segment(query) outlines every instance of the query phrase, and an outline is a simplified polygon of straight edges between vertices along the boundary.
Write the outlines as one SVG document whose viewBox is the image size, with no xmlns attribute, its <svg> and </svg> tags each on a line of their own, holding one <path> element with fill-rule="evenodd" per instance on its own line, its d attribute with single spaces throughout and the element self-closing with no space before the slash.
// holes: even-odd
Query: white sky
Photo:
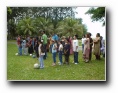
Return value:
<svg viewBox="0 0 118 93">
<path fill-rule="evenodd" d="M 77 18 L 82 18 L 83 20 L 83 24 L 86 24 L 88 31 L 89 32 L 91 32 L 93 38 L 94 37 L 96 36 L 96 33 L 100 33 L 101 37 L 102 35 L 105 40 L 106 36 L 106 30 L 105 25 L 103 28 L 102 24 L 103 23 L 98 21 L 96 22 L 92 22 L 91 17 L 90 19 L 90 15 L 86 14 L 85 16 L 85 12 L 91 7 L 79 7 L 76 9 L 76 13 L 77 12 L 79 13 L 74 16 Z"/>
</svg>

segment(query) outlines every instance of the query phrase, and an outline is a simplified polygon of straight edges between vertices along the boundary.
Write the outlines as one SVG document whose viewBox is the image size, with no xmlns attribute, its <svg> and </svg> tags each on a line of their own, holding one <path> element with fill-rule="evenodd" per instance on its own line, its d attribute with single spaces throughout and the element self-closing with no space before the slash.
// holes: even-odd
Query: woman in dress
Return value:
<svg viewBox="0 0 118 93">
<path fill-rule="evenodd" d="M 100 34 L 98 33 L 97 32 L 96 37 L 93 41 L 94 43 L 94 51 L 93 52 L 97 60 L 100 60 Z"/>
<path fill-rule="evenodd" d="M 89 58 L 90 48 L 90 37 L 89 32 L 88 35 L 87 33 L 85 37 L 86 37 L 84 44 L 84 46 L 83 57 L 85 62 L 89 62 Z"/>
</svg>

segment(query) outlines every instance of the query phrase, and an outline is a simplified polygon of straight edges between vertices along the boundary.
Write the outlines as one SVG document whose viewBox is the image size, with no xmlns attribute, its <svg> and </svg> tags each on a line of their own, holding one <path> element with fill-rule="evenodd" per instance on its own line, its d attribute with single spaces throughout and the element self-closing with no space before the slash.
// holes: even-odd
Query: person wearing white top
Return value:
<svg viewBox="0 0 118 93">
<path fill-rule="evenodd" d="M 43 45 L 40 39 L 39 41 L 38 41 L 39 45 L 38 49 L 39 55 L 39 59 L 40 65 L 40 69 L 44 68 L 43 56 L 45 55 L 45 50 L 44 53 L 42 49 Z"/>
<path fill-rule="evenodd" d="M 85 39 L 85 35 L 84 34 L 81 40 L 82 40 L 82 54 L 84 50 L 84 44 L 86 37 Z"/>
<path fill-rule="evenodd" d="M 62 58 L 63 48 L 62 41 L 58 41 L 59 47 L 58 51 L 59 49 L 59 62 L 60 60 L 59 65 L 62 65 Z"/>
<path fill-rule="evenodd" d="M 52 52 L 53 62 L 52 66 L 55 66 L 56 64 L 56 57 L 57 49 L 57 45 L 55 41 L 56 40 L 52 40 Z"/>
<path fill-rule="evenodd" d="M 76 36 L 75 34 L 73 42 L 73 46 L 74 58 L 74 63 L 76 64 L 80 63 L 78 62 L 78 58 L 79 46 L 79 42 L 77 38 L 77 34 Z"/>
</svg>

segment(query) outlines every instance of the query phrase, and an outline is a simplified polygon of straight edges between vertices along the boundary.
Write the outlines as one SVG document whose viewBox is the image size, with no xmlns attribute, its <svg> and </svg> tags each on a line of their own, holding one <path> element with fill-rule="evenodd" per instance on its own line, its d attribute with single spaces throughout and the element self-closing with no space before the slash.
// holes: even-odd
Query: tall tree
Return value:
<svg viewBox="0 0 118 93">
<path fill-rule="evenodd" d="M 89 9 L 85 14 L 90 14 L 91 16 L 92 21 L 98 21 L 102 22 L 102 25 L 105 26 L 105 7 L 99 7 L 95 8 L 93 7 Z"/>
</svg>

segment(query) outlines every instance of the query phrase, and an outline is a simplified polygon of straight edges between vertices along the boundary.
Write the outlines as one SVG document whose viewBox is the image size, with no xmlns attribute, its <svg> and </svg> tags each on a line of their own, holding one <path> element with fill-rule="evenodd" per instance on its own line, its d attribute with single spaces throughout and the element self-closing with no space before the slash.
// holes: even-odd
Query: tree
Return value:
<svg viewBox="0 0 118 93">
<path fill-rule="evenodd" d="M 94 8 L 93 7 L 89 9 L 85 14 L 90 14 L 91 16 L 92 21 L 98 21 L 102 22 L 102 25 L 105 26 L 105 7 L 102 7 Z"/>
<path fill-rule="evenodd" d="M 17 30 L 18 34 L 25 35 L 32 35 L 36 34 L 35 25 L 35 24 L 34 20 L 29 17 L 27 17 L 23 19 L 18 22 L 17 26 Z"/>
<path fill-rule="evenodd" d="M 59 22 L 57 29 L 56 28 L 57 33 L 62 35 L 63 33 L 63 35 L 72 36 L 76 34 L 80 37 L 82 36 L 83 32 L 83 25 L 78 23 L 80 22 L 79 21 L 75 19 L 71 18 L 67 18 L 63 20 L 64 21 Z"/>
<path fill-rule="evenodd" d="M 35 19 L 35 23 L 36 31 L 38 32 L 43 30 L 46 31 L 46 34 L 49 35 L 54 31 L 54 28 L 52 22 L 49 18 L 47 19 L 43 17 L 39 17 Z"/>
</svg>

